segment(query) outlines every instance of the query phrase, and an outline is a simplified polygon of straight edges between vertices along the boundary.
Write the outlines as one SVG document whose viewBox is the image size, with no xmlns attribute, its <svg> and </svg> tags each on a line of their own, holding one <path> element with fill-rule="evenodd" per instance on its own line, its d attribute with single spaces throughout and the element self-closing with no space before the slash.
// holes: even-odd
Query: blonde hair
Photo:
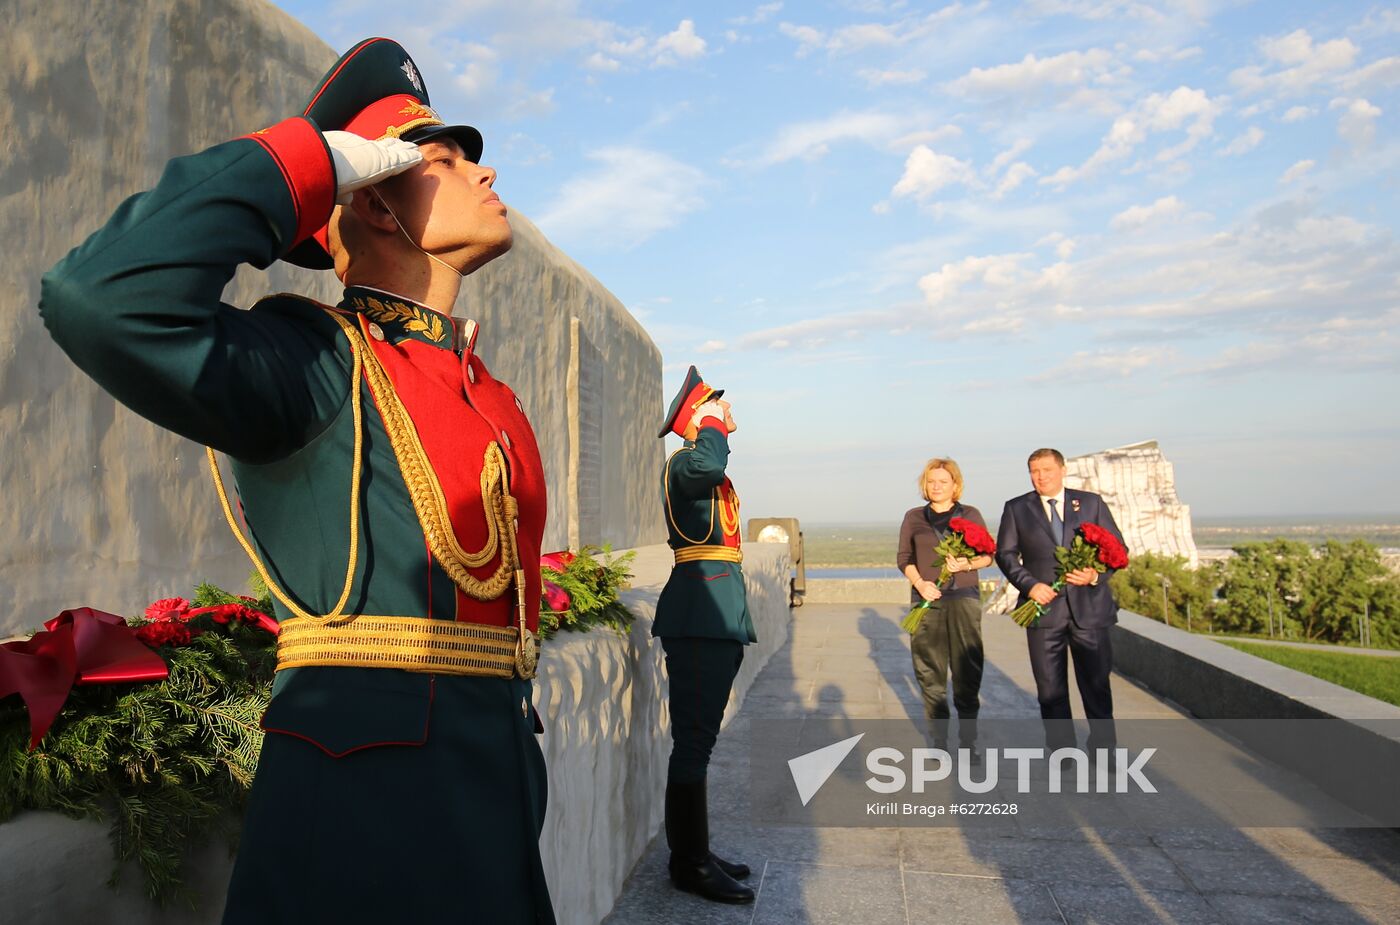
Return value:
<svg viewBox="0 0 1400 925">
<path fill-rule="evenodd" d="M 950 458 L 935 457 L 928 460 L 923 469 L 918 481 L 918 486 L 921 494 L 925 501 L 931 501 L 927 493 L 926 481 L 930 472 L 941 469 L 948 472 L 954 482 L 953 501 L 960 501 L 964 488 L 964 481 L 960 468 L 956 462 Z"/>
</svg>

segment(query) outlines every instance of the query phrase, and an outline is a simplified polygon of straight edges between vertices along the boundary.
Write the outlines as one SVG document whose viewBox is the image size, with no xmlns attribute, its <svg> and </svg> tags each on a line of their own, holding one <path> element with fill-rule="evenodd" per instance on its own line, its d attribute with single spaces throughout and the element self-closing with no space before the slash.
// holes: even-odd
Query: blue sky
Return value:
<svg viewBox="0 0 1400 925">
<path fill-rule="evenodd" d="M 373 33 L 399 38 L 419 62 L 438 110 L 482 129 L 500 195 L 611 289 L 650 331 L 664 355 L 668 399 L 690 362 L 731 394 L 739 424 L 731 470 L 749 515 L 792 514 L 809 521 L 885 521 L 919 502 L 913 482 L 928 455 L 952 455 L 964 466 L 968 500 L 995 516 L 1004 500 L 1027 489 L 1023 462 L 1029 449 L 1050 444 L 1072 455 L 1156 437 L 1175 466 L 1180 494 L 1198 515 L 1400 512 L 1392 461 L 1400 457 L 1400 245 L 1400 122 L 1400 5 L 1379 3 L 1198 0 L 1031 0 L 1002 3 L 825 2 L 697 3 L 558 0 L 288 0 L 280 5 L 340 50 Z"/>
</svg>

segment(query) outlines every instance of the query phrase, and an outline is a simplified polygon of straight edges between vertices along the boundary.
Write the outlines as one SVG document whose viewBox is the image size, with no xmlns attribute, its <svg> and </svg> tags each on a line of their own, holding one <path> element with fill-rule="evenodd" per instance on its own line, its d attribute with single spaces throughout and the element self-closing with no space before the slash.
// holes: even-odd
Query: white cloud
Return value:
<svg viewBox="0 0 1400 925">
<path fill-rule="evenodd" d="M 1137 347 L 1124 351 L 1103 350 L 1093 351 L 1076 351 L 1059 366 L 1028 378 L 1029 382 L 1050 383 L 1078 383 L 1101 380 L 1105 378 L 1129 378 L 1135 373 L 1154 367 L 1160 367 L 1174 355 L 1173 351 L 1157 347 Z"/>
<path fill-rule="evenodd" d="M 630 248 L 679 222 L 687 214 L 704 207 L 705 201 L 701 193 L 710 183 L 701 171 L 658 152 L 632 147 L 606 147 L 589 154 L 598 166 L 565 182 L 556 201 L 539 216 L 538 223 L 550 237 L 565 239 L 571 238 Z"/>
<path fill-rule="evenodd" d="M 1364 99 L 1347 100 L 1339 98 L 1331 101 L 1329 108 L 1344 110 L 1338 120 L 1338 135 L 1356 147 L 1365 147 L 1373 141 L 1375 132 L 1375 120 L 1382 114 L 1382 110 Z"/>
<path fill-rule="evenodd" d="M 1349 91 L 1380 90 L 1400 83 L 1400 56 L 1390 56 L 1371 63 L 1341 77 L 1338 82 L 1340 86 Z"/>
<path fill-rule="evenodd" d="M 988 166 L 984 168 L 984 175 L 993 176 L 1003 168 L 1032 147 L 1033 143 L 1030 139 L 1022 138 L 1014 142 L 1011 147 L 999 152 Z"/>
<path fill-rule="evenodd" d="M 1296 105 L 1288 109 L 1280 120 L 1285 123 L 1292 123 L 1304 120 L 1317 114 L 1318 110 L 1316 108 L 1302 105 Z"/>
<path fill-rule="evenodd" d="M 894 197 L 913 197 L 921 201 L 926 201 L 944 187 L 955 184 L 970 184 L 976 182 L 975 173 L 969 164 L 947 155 L 938 153 L 921 144 L 909 154 L 901 177 L 891 191 Z"/>
<path fill-rule="evenodd" d="M 760 5 L 750 14 L 729 19 L 728 22 L 733 25 L 754 25 L 761 24 L 770 20 L 783 8 L 783 2 L 771 2 Z"/>
<path fill-rule="evenodd" d="M 1114 216 L 1109 225 L 1116 231 L 1128 231 L 1144 227 L 1164 219 L 1180 215 L 1186 207 L 1175 195 L 1158 199 L 1150 205 L 1130 207 Z"/>
<path fill-rule="evenodd" d="M 780 33 L 798 42 L 797 57 L 804 57 L 815 51 L 824 50 L 832 55 L 851 54 L 874 48 L 888 48 L 904 45 L 930 35 L 948 20 L 967 12 L 980 12 L 983 5 L 966 8 L 960 3 L 953 3 L 926 15 L 910 15 L 892 23 L 859 23 L 842 26 L 828 31 L 805 25 L 783 22 L 777 27 Z"/>
<path fill-rule="evenodd" d="M 797 41 L 799 45 L 796 53 L 798 57 L 803 57 L 811 52 L 825 46 L 825 37 L 822 32 L 812 27 L 792 24 L 785 22 L 779 25 L 779 32 Z"/>
<path fill-rule="evenodd" d="M 1302 177 L 1312 169 L 1315 165 L 1315 161 L 1310 159 L 1305 159 L 1295 163 L 1286 170 L 1281 176 L 1279 182 L 1282 184 L 1288 184 L 1294 182 Z"/>
<path fill-rule="evenodd" d="M 682 60 L 690 60 L 703 56 L 707 46 L 705 40 L 696 34 L 694 23 L 690 18 L 681 21 L 676 30 L 659 38 L 653 47 L 653 61 L 656 66 L 668 66 Z"/>
<path fill-rule="evenodd" d="M 614 72 L 620 69 L 621 65 L 617 59 L 608 57 L 600 52 L 594 52 L 584 61 L 584 67 L 590 70 L 602 72 Z"/>
<path fill-rule="evenodd" d="M 1116 119 L 1097 150 L 1078 168 L 1067 166 L 1040 180 L 1041 184 L 1062 187 L 1092 175 L 1106 165 L 1126 158 L 1152 134 L 1181 130 L 1185 131 L 1187 137 L 1178 144 L 1159 152 L 1156 159 L 1160 162 L 1170 161 L 1190 151 L 1201 140 L 1213 133 L 1213 121 L 1220 109 L 1219 103 L 1210 99 L 1204 91 L 1182 86 L 1167 95 L 1153 94 L 1141 101 L 1129 112 Z"/>
<path fill-rule="evenodd" d="M 1316 44 L 1304 28 L 1282 36 L 1259 41 L 1259 49 L 1270 64 L 1241 67 L 1230 73 L 1230 81 L 1242 92 L 1247 94 L 1268 93 L 1283 96 L 1297 96 L 1318 85 L 1334 80 L 1353 65 L 1359 50 L 1349 39 L 1343 38 Z"/>
<path fill-rule="evenodd" d="M 932 145 L 954 138 L 960 137 L 963 133 L 962 129 L 955 125 L 946 124 L 935 129 L 919 130 L 903 134 L 889 140 L 885 147 L 889 150 L 900 152 L 921 144 Z"/>
<path fill-rule="evenodd" d="M 1040 60 L 1032 53 L 1028 53 L 1020 62 L 985 68 L 972 68 L 968 73 L 949 84 L 949 89 L 956 93 L 969 96 L 996 97 L 1019 95 L 1040 91 L 1047 86 L 1080 86 L 1090 82 L 1107 71 L 1113 63 L 1113 54 L 1103 49 L 1093 49 L 1084 52 L 1072 51 Z"/>
<path fill-rule="evenodd" d="M 1239 135 L 1219 152 L 1225 155 L 1230 156 L 1242 155 L 1256 148 L 1266 135 L 1258 126 L 1252 126 Z"/>
<path fill-rule="evenodd" d="M 1203 49 L 1198 46 L 1185 47 L 1187 48 L 1143 49 L 1134 54 L 1134 59 L 1147 63 L 1178 62 L 1198 57 L 1203 54 Z"/>
<path fill-rule="evenodd" d="M 894 144 L 897 139 L 908 139 L 914 117 L 873 111 L 844 111 L 824 119 L 790 124 L 780 128 L 775 136 L 762 150 L 752 162 L 759 166 L 769 166 L 795 159 L 815 160 L 825 156 L 833 144 L 855 141 L 878 147 Z"/>
<path fill-rule="evenodd" d="M 967 257 L 955 263 L 946 263 L 939 270 L 926 274 L 918 280 L 918 286 L 929 306 L 939 306 L 971 284 L 994 290 L 1004 290 L 1025 281 L 1031 274 L 1021 265 L 1032 255 L 1021 253 Z"/>
<path fill-rule="evenodd" d="M 707 340 L 697 348 L 697 352 L 701 354 L 711 354 L 725 351 L 727 347 L 726 343 L 721 340 Z"/>
<path fill-rule="evenodd" d="M 923 81 L 927 74 L 922 70 L 917 69 L 905 70 L 886 70 L 862 69 L 857 72 L 857 76 L 871 88 L 885 86 L 914 84 Z"/>
<path fill-rule="evenodd" d="M 996 187 L 993 193 L 993 198 L 1000 199 L 1017 188 L 1026 180 L 1035 176 L 1037 172 L 1029 165 L 1018 161 L 1009 167 Z"/>
</svg>

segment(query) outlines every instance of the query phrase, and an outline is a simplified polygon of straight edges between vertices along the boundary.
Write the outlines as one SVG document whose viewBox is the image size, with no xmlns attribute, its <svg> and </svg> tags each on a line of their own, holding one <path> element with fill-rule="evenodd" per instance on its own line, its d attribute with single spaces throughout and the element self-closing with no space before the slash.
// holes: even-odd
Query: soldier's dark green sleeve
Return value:
<svg viewBox="0 0 1400 925">
<path fill-rule="evenodd" d="M 723 483 L 729 452 L 726 430 L 721 426 L 707 425 L 699 428 L 693 448 L 683 450 L 673 455 L 670 462 L 670 483 L 673 489 L 685 495 L 696 497 L 708 496 L 713 488 Z"/>
<path fill-rule="evenodd" d="M 335 171 L 321 134 L 310 120 L 296 117 L 256 134 L 170 161 L 155 188 L 127 199 L 101 228 L 43 277 L 39 310 L 52 337 L 74 362 L 123 404 L 163 427 L 253 463 L 284 457 L 319 433 L 348 395 L 346 365 L 324 333 L 279 313 L 243 311 L 220 302 L 222 291 L 242 262 L 264 269 L 327 222 L 335 198 Z"/>
</svg>

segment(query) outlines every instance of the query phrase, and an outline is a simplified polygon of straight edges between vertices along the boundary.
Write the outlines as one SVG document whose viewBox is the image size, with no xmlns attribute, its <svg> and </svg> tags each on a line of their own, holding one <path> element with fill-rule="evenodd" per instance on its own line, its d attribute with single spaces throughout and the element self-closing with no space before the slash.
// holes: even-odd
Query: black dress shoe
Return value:
<svg viewBox="0 0 1400 925">
<path fill-rule="evenodd" d="M 735 880 L 742 880 L 747 878 L 751 875 L 751 870 L 746 864 L 727 861 L 723 859 L 711 852 L 710 858 L 728 875 Z"/>
</svg>

